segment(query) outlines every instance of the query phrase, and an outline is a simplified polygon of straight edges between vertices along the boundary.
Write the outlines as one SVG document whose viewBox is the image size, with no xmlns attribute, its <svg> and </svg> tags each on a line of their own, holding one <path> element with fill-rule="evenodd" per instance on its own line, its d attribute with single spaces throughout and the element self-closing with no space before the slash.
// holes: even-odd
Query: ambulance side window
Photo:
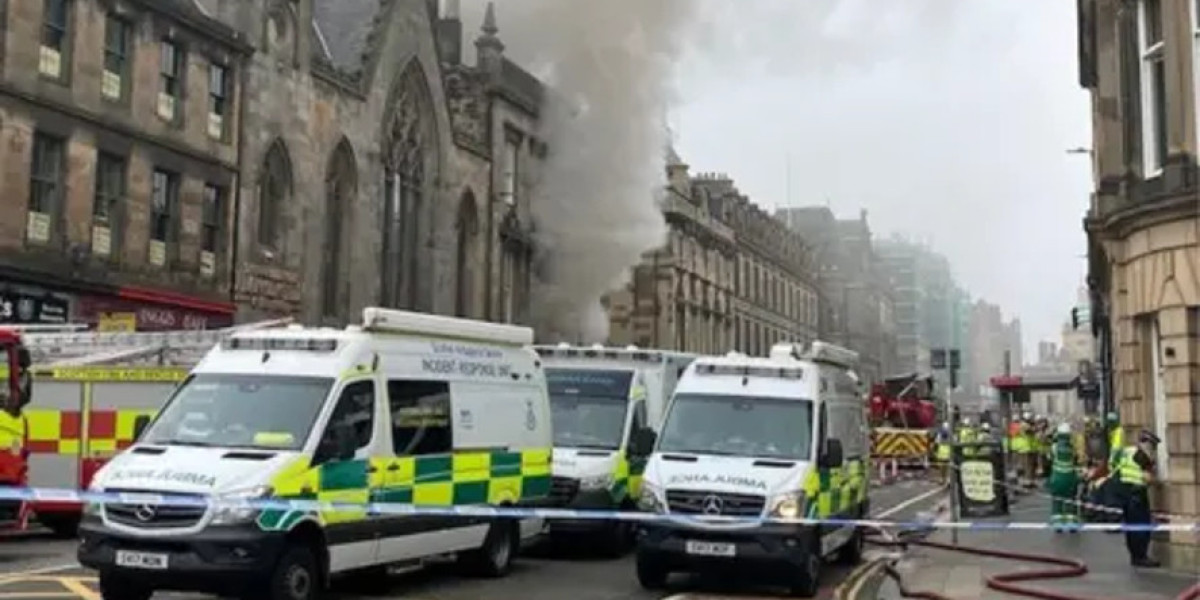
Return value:
<svg viewBox="0 0 1200 600">
<path fill-rule="evenodd" d="M 827 411 L 827 405 L 823 401 L 820 405 L 818 427 L 818 436 L 817 457 L 823 457 L 825 453 L 826 443 L 829 433 Z"/>
<path fill-rule="evenodd" d="M 344 388 L 326 427 L 321 444 L 323 454 L 331 451 L 335 453 L 338 444 L 337 431 L 341 428 L 349 428 L 353 435 L 356 451 L 368 446 L 373 438 L 375 386 L 373 381 L 365 380 L 351 383 Z"/>
<path fill-rule="evenodd" d="M 397 456 L 418 456 L 450 453 L 453 447 L 450 393 L 448 383 L 442 381 L 388 380 L 389 403 L 392 423 L 394 451 Z"/>
</svg>

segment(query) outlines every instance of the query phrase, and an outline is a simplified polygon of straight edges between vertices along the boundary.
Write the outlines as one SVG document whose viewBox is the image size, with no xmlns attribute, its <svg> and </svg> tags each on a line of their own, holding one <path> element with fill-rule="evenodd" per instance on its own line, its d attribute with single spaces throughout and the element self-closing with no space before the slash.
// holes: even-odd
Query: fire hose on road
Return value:
<svg viewBox="0 0 1200 600">
<path fill-rule="evenodd" d="M 1066 579 L 1085 576 L 1089 571 L 1087 564 L 1082 561 L 1053 556 L 1003 551 L 906 538 L 890 540 L 873 537 L 869 542 L 880 546 L 906 548 L 910 546 L 923 547 L 1019 562 L 1043 564 L 1051 567 L 1046 569 L 1010 572 L 990 576 L 986 580 L 987 588 L 1017 596 L 1047 600 L 1104 600 L 1098 597 L 1080 596 L 1019 585 L 1020 582 Z M 930 591 L 910 590 L 905 584 L 901 575 L 891 564 L 884 568 L 884 572 L 896 582 L 902 597 L 923 600 L 961 600 Z M 1176 596 L 1173 600 L 1200 600 L 1200 582 Z"/>
</svg>

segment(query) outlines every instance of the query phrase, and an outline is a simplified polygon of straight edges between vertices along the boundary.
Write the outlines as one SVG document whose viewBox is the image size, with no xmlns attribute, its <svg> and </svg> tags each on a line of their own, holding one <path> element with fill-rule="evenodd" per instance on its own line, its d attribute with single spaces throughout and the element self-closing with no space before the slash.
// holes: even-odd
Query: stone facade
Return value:
<svg viewBox="0 0 1200 600">
<path fill-rule="evenodd" d="M 734 268 L 739 254 L 733 229 L 722 219 L 721 199 L 708 196 L 701 186 L 695 186 L 686 166 L 673 151 L 668 155 L 666 192 L 663 201 L 663 211 L 669 226 L 668 243 L 662 248 L 649 254 L 640 266 L 635 267 L 630 284 L 606 298 L 610 316 L 610 343 L 712 354 L 725 353 L 735 348 L 733 303 L 734 289 Z"/>
<path fill-rule="evenodd" d="M 51 322 L 68 320 L 124 329 L 203 328 L 229 324 L 233 311 L 227 295 L 235 263 L 231 240 L 240 161 L 237 140 L 242 92 L 241 78 L 252 49 L 239 33 L 204 15 L 192 2 L 181 0 L 10 0 L 0 3 L 0 166 L 5 189 L 0 205 L 0 322 Z"/>
<path fill-rule="evenodd" d="M 1090 244 L 1090 283 L 1093 291 L 1091 312 L 1106 363 L 1110 361 L 1112 393 L 1128 435 L 1147 428 L 1161 436 L 1158 481 L 1153 487 L 1154 510 L 1180 515 L 1181 522 L 1200 518 L 1200 203 L 1197 95 L 1197 7 L 1189 0 L 1086 0 L 1080 3 L 1080 81 L 1091 92 L 1094 133 L 1093 163 L 1096 187 L 1085 224 Z M 1193 532 L 1158 536 L 1153 551 L 1172 567 L 1190 572 L 1200 571 L 1200 541 Z"/>
<path fill-rule="evenodd" d="M 861 374 L 866 381 L 877 381 L 882 377 L 893 374 L 896 365 L 895 328 L 890 280 L 874 250 L 872 233 L 864 210 L 857 219 L 838 219 L 828 207 L 803 207 L 778 210 L 775 215 L 801 236 L 815 249 L 819 262 L 819 303 L 823 308 L 819 326 L 819 338 L 850 348 L 860 354 Z"/>
<path fill-rule="evenodd" d="M 540 83 L 505 58 L 491 8 L 476 44 L 476 65 L 468 66 L 461 61 L 462 25 L 456 13 L 438 15 L 435 1 L 416 0 L 196 0 L 210 16 L 236 28 L 255 51 L 242 76 L 246 100 L 241 120 L 236 245 L 238 260 L 231 291 L 243 319 L 292 314 L 308 322 L 342 323 L 355 320 L 362 306 L 379 305 L 512 322 L 527 322 L 531 255 L 528 194 L 546 147 L 534 136 L 542 95 Z"/>
</svg>

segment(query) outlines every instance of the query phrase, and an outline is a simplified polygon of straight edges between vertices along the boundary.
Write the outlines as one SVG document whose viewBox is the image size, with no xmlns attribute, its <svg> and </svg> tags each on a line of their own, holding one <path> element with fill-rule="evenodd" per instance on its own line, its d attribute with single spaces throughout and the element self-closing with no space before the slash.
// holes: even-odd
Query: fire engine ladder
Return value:
<svg viewBox="0 0 1200 600">
<path fill-rule="evenodd" d="M 122 365 L 192 366 L 217 344 L 234 333 L 284 326 L 291 323 L 291 318 L 252 323 L 218 330 L 186 330 L 155 332 L 97 332 L 79 331 L 80 326 L 67 325 L 55 332 L 41 333 L 50 329 L 30 329 L 21 337 L 34 356 L 35 364 L 46 366 Z"/>
</svg>

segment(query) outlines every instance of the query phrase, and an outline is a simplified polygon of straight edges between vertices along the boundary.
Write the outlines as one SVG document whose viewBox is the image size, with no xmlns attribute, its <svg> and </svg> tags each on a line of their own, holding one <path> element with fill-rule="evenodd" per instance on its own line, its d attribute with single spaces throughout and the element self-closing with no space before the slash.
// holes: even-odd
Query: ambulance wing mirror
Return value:
<svg viewBox="0 0 1200 600">
<path fill-rule="evenodd" d="M 133 434 L 134 440 L 139 440 L 152 419 L 149 415 L 140 415 L 134 419 Z"/>
<path fill-rule="evenodd" d="M 839 468 L 843 466 L 844 462 L 843 446 L 840 440 L 836 439 L 827 439 L 820 460 L 820 466 L 823 468 Z"/>
<path fill-rule="evenodd" d="M 657 436 L 653 429 L 647 427 L 634 432 L 629 443 L 629 454 L 638 457 L 645 457 L 651 454 L 656 441 Z"/>
</svg>

